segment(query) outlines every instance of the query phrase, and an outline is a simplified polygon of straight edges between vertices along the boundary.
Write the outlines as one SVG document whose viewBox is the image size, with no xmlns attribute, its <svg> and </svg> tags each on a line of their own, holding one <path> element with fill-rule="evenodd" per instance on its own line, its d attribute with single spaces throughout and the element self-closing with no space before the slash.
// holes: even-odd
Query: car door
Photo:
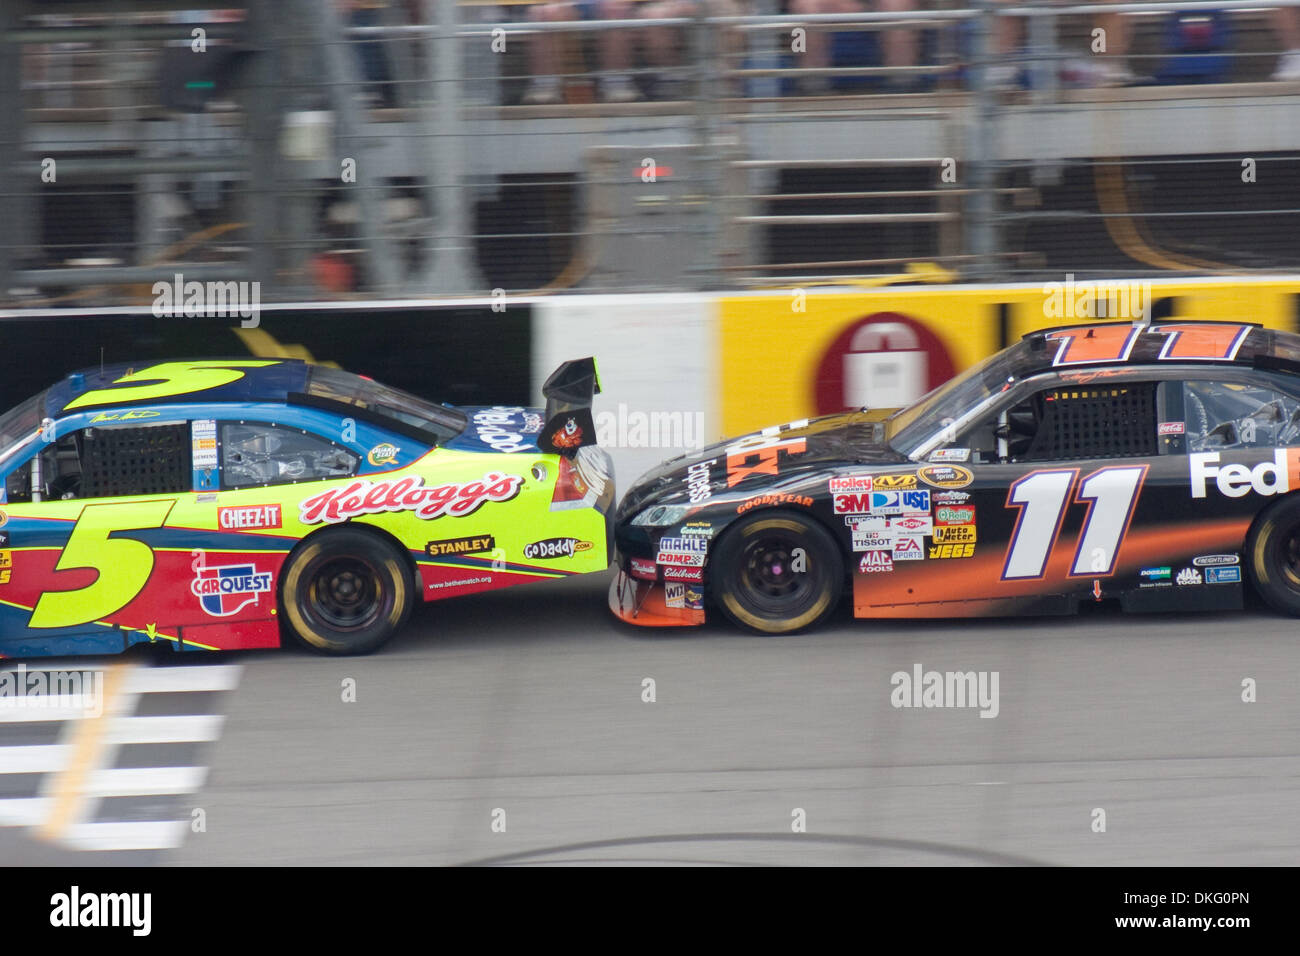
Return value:
<svg viewBox="0 0 1300 956">
<path fill-rule="evenodd" d="M 1186 487 L 1185 465 L 1161 453 L 1160 425 L 1168 388 L 1148 374 L 1094 372 L 1040 375 L 1009 389 L 975 419 L 958 428 L 952 440 L 934 449 L 916 472 L 929 491 L 931 531 L 923 561 L 911 561 L 859 590 L 859 612 L 905 616 L 961 616 L 975 614 L 1068 613 L 1081 601 L 1120 598 L 1130 589 L 1151 547 L 1145 529 L 1161 515 L 1161 494 L 1174 486 Z"/>
<path fill-rule="evenodd" d="M 184 527 L 193 507 L 190 422 L 163 415 L 142 422 L 143 413 L 130 413 L 131 422 L 108 412 L 79 415 L 47 427 L 28 457 L 8 473 L 2 514 L 4 576 L 0 586 L 0 653 L 16 656 L 119 651 L 133 643 L 171 636 L 189 557 L 176 554 L 174 526 Z"/>
</svg>

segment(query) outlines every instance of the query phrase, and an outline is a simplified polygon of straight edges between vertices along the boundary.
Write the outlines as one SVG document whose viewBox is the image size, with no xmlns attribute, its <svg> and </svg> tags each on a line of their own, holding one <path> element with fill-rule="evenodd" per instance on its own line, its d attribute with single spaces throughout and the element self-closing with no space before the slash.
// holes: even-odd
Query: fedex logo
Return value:
<svg viewBox="0 0 1300 956">
<path fill-rule="evenodd" d="M 1292 473 L 1300 468 L 1300 453 L 1296 450 L 1276 449 L 1272 461 L 1263 461 L 1252 466 L 1236 463 L 1219 466 L 1220 456 L 1217 452 L 1192 453 L 1189 457 L 1191 492 L 1193 498 L 1206 498 L 1206 483 L 1212 478 L 1219 493 L 1227 497 L 1237 498 L 1253 492 L 1260 495 L 1269 496 L 1288 492 L 1295 482 Z"/>
</svg>

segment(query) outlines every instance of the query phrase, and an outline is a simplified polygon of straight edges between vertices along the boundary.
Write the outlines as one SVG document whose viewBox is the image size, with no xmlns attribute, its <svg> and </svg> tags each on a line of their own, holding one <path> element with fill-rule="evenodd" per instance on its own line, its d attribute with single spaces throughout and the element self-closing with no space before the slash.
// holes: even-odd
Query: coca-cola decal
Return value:
<svg viewBox="0 0 1300 956">
<path fill-rule="evenodd" d="M 413 476 L 375 481 L 360 479 L 312 497 L 300 503 L 300 522 L 307 525 L 319 523 L 339 523 L 360 515 L 390 512 L 411 511 L 420 519 L 431 520 L 447 515 L 463 517 L 476 512 L 485 502 L 506 502 L 517 496 L 523 483 L 523 477 L 495 472 L 487 473 L 481 480 L 426 487 L 421 476 Z"/>
</svg>

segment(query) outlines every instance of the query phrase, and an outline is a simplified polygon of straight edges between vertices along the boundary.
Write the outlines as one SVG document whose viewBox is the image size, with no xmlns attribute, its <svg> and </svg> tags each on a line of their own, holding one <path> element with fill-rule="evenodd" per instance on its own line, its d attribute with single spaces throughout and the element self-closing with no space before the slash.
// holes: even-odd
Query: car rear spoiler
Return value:
<svg viewBox="0 0 1300 956">
<path fill-rule="evenodd" d="M 542 393 L 546 400 L 545 413 L 546 421 L 538 440 L 539 447 L 547 453 L 573 455 L 579 447 L 596 444 L 596 432 L 590 406 L 593 398 L 601 389 L 594 356 L 563 362 L 548 378 L 542 388 Z"/>
</svg>

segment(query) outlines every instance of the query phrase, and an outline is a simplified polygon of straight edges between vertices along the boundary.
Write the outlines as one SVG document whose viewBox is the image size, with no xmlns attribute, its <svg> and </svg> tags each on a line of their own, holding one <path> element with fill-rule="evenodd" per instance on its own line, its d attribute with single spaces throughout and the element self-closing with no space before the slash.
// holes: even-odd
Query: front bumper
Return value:
<svg viewBox="0 0 1300 956">
<path fill-rule="evenodd" d="M 701 608 L 668 606 L 665 582 L 633 579 L 620 567 L 610 586 L 609 603 L 611 611 L 618 617 L 628 623 L 644 626 L 696 626 L 705 623 L 705 611 Z M 687 589 L 700 585 L 685 585 Z"/>
</svg>

